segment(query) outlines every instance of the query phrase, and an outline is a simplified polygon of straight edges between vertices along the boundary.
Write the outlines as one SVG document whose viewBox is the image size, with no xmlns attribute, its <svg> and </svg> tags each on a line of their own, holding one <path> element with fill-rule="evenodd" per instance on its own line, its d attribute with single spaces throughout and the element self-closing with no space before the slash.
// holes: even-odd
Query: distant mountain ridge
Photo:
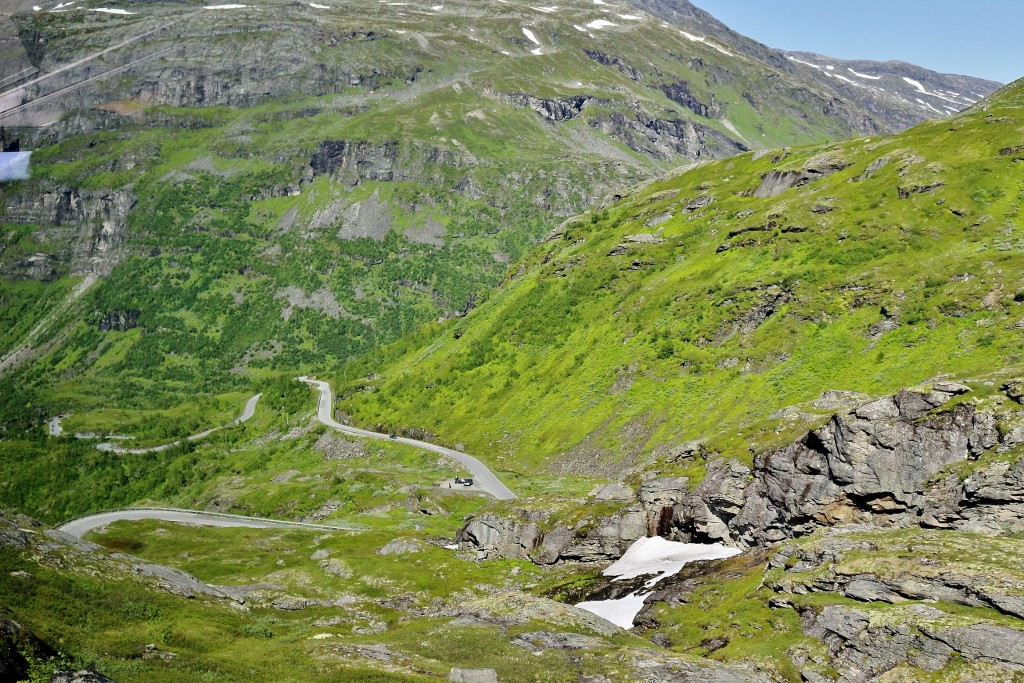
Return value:
<svg viewBox="0 0 1024 683">
<path fill-rule="evenodd" d="M 855 97 L 860 95 L 864 104 L 874 104 L 872 111 L 879 112 L 886 108 L 896 111 L 905 111 L 909 120 L 915 113 L 927 117 L 948 117 L 985 98 L 1002 84 L 969 76 L 938 73 L 910 63 L 899 61 L 843 60 L 807 52 L 785 52 L 786 57 L 800 69 L 813 71 L 809 76 L 819 81 L 829 81 L 833 87 Z"/>
<path fill-rule="evenodd" d="M 632 5 L 666 21 L 683 26 L 690 26 L 745 55 L 781 70 L 811 81 L 843 98 L 858 102 L 874 116 L 882 119 L 895 130 L 905 128 L 928 118 L 947 117 L 989 95 L 1001 86 L 999 82 L 963 75 L 939 73 L 914 64 L 899 61 L 843 60 L 814 53 L 771 48 L 736 32 L 709 14 L 686 0 L 628 0 Z"/>
</svg>

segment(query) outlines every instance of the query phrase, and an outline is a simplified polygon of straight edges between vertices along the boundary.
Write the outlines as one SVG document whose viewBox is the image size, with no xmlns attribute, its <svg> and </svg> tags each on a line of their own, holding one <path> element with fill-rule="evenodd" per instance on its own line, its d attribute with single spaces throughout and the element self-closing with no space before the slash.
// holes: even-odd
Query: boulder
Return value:
<svg viewBox="0 0 1024 683">
<path fill-rule="evenodd" d="M 37 659 L 45 659 L 55 656 L 55 651 L 18 623 L 10 619 L 0 617 L 0 681 L 20 681 L 29 679 L 29 663 L 27 655 Z"/>
<path fill-rule="evenodd" d="M 450 683 L 498 683 L 497 675 L 494 669 L 472 669 L 452 668 L 448 679 Z"/>
<path fill-rule="evenodd" d="M 394 539 L 375 552 L 380 555 L 393 555 L 415 553 L 423 551 L 423 545 L 418 541 L 410 539 Z"/>
<path fill-rule="evenodd" d="M 597 500 L 602 501 L 628 501 L 633 500 L 636 494 L 632 489 L 620 483 L 616 483 L 603 486 L 593 491 L 591 495 Z"/>
<path fill-rule="evenodd" d="M 49 683 L 115 683 L 112 680 L 98 673 L 85 670 L 79 671 L 58 671 L 53 673 Z"/>
</svg>

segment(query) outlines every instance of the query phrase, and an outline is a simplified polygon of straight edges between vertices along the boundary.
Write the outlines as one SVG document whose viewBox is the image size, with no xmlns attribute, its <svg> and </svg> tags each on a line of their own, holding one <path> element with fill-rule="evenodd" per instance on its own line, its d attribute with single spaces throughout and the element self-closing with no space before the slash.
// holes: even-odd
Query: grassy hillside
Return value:
<svg viewBox="0 0 1024 683">
<path fill-rule="evenodd" d="M 44 73 L 161 26 L 158 31 L 29 89 L 38 97 L 103 70 L 132 64 L 116 78 L 103 78 L 54 100 L 68 112 L 58 124 L 40 129 L 19 128 L 7 118 L 0 139 L 33 151 L 33 178 L 0 187 L 0 357 L 25 346 L 34 355 L 17 370 L 0 367 L 3 420 L 110 409 L 180 410 L 187 422 L 204 416 L 180 398 L 193 391 L 212 396 L 254 388 L 272 372 L 316 369 L 365 353 L 429 321 L 459 314 L 502 280 L 509 263 L 521 259 L 552 226 L 615 191 L 696 159 L 730 155 L 736 150 L 825 141 L 886 127 L 860 105 L 714 43 L 695 40 L 652 16 L 620 8 L 609 23 L 605 8 L 581 0 L 555 10 L 464 2 L 435 7 L 358 2 L 329 10 L 275 0 L 251 9 L 204 11 L 195 3 L 166 0 L 133 4 L 131 16 L 82 11 L 23 13 L 13 18 L 32 58 Z M 74 300 L 68 294 L 89 277 L 97 281 Z"/>
<path fill-rule="evenodd" d="M 880 394 L 941 374 L 978 377 L 1021 366 L 1024 330 L 1024 220 L 1019 213 L 1024 197 L 1024 83 L 1016 82 L 985 103 L 949 121 L 925 123 L 901 135 L 745 155 L 704 165 L 640 188 L 601 210 L 569 221 L 511 273 L 500 290 L 463 320 L 449 321 L 391 348 L 378 380 L 353 385 L 343 407 L 361 424 L 424 428 L 494 462 L 524 468 L 606 473 L 687 440 L 714 434 L 723 439 L 789 405 L 809 401 L 828 388 Z"/>
<path fill-rule="evenodd" d="M 494 668 L 507 681 L 574 681 L 586 673 L 622 679 L 629 667 L 612 654 L 658 659 L 660 655 L 648 642 L 556 602 L 531 595 L 527 589 L 546 577 L 528 562 L 498 561 L 483 566 L 442 546 L 438 534 L 454 532 L 449 519 L 425 531 L 319 532 L 315 530 L 199 529 L 185 525 L 155 522 L 116 524 L 92 535 L 105 548 L 73 545 L 22 518 L 0 515 L 0 620 L 13 619 L 59 652 L 53 660 L 33 662 L 32 680 L 50 680 L 50 670 L 93 668 L 120 682 L 218 680 L 405 682 L 447 680 L 451 667 Z M 232 588 L 245 600 L 171 593 L 170 584 L 135 568 L 139 561 L 120 552 L 185 569 L 204 582 Z M 583 653 L 552 649 L 531 654 L 521 640 L 540 630 L 583 635 L 587 648 Z M 377 553 L 397 536 L 407 544 L 403 552 Z"/>
</svg>

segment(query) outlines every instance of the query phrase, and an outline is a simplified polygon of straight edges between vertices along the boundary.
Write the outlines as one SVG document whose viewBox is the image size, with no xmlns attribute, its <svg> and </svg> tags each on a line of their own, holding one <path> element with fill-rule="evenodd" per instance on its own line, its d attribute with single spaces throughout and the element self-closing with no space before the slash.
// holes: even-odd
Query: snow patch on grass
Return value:
<svg viewBox="0 0 1024 683">
<path fill-rule="evenodd" d="M 914 87 L 921 93 L 927 93 L 927 92 L 923 85 L 918 81 L 908 77 L 901 77 L 905 82 Z"/>
<path fill-rule="evenodd" d="M 613 576 L 619 581 L 652 574 L 656 576 L 645 583 L 644 587 L 624 597 L 612 600 L 582 602 L 576 606 L 608 620 L 625 629 L 633 628 L 633 620 L 642 608 L 646 597 L 658 582 L 679 572 L 686 564 L 701 560 L 723 559 L 737 555 L 741 551 L 721 544 L 693 544 L 673 542 L 660 537 L 638 539 L 621 558 L 602 572 L 606 576 Z"/>
<path fill-rule="evenodd" d="M 703 43 L 715 49 L 726 56 L 732 56 L 732 53 L 715 43 L 708 41 L 706 37 L 692 34 L 685 31 L 680 31 L 680 33 L 690 41 Z"/>
<path fill-rule="evenodd" d="M 879 80 L 883 77 L 880 76 L 864 74 L 856 71 L 852 68 L 848 67 L 848 71 L 857 77 L 865 79 L 874 80 Z"/>
<path fill-rule="evenodd" d="M 821 66 L 805 61 L 801 60 L 787 54 L 787 59 L 819 70 L 821 69 Z"/>
</svg>

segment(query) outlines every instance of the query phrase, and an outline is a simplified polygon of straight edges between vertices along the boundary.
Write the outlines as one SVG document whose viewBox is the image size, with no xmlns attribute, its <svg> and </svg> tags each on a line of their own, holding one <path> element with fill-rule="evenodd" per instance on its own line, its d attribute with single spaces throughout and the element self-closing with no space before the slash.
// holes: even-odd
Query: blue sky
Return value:
<svg viewBox="0 0 1024 683">
<path fill-rule="evenodd" d="M 846 59 L 904 60 L 941 72 L 958 73 L 992 79 L 1006 83 L 1024 76 L 1024 0 L 690 0 L 693 4 L 705 10 L 738 32 L 775 48 L 808 51 Z"/>
</svg>

